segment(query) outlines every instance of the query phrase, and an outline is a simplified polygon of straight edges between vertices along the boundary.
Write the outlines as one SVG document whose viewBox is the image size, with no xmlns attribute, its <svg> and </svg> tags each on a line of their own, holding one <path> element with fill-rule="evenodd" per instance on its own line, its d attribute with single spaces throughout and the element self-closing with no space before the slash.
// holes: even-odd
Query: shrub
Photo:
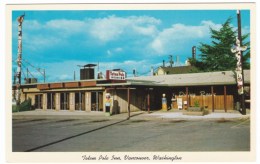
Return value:
<svg viewBox="0 0 260 164">
<path fill-rule="evenodd" d="M 30 97 L 29 99 L 24 101 L 19 105 L 18 106 L 16 105 L 12 105 L 12 112 L 16 112 L 27 111 L 32 110 L 31 101 Z"/>
<path fill-rule="evenodd" d="M 195 107 L 199 107 L 200 105 L 198 100 L 195 100 L 194 105 Z"/>
</svg>

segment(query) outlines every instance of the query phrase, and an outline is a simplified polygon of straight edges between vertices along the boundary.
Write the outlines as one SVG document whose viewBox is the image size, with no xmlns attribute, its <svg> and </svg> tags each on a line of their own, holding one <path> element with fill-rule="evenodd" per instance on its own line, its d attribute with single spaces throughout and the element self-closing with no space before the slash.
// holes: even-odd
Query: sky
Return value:
<svg viewBox="0 0 260 164">
<path fill-rule="evenodd" d="M 121 68 L 127 72 L 128 77 L 132 76 L 133 69 L 135 69 L 138 76 L 145 76 L 150 75 L 151 66 L 155 69 L 162 65 L 163 59 L 169 66 L 169 55 L 173 55 L 174 66 L 180 66 L 185 64 L 185 60 L 192 56 L 192 46 L 198 46 L 202 43 L 211 43 L 210 28 L 218 30 L 229 17 L 233 18 L 231 24 L 236 30 L 237 26 L 236 10 L 100 10 L 82 11 L 76 10 L 65 11 L 61 10 L 53 11 L 30 11 L 26 10 L 23 24 L 22 79 L 27 75 L 27 67 L 32 76 L 38 78 L 38 82 L 43 82 L 43 76 L 34 68 L 40 68 L 42 73 L 45 68 L 46 78 L 46 82 L 65 81 L 74 81 L 74 70 L 76 73 L 76 80 L 79 80 L 79 65 L 83 65 L 91 63 L 99 65 L 96 68 L 96 74 L 99 70 L 104 73 L 108 70 Z M 12 16 L 12 56 L 13 60 L 12 65 L 13 73 L 16 69 L 17 47 L 18 43 L 17 39 L 18 27 L 17 17 L 25 13 L 22 11 L 13 11 Z M 250 33 L 250 10 L 241 10 L 242 28 L 242 33 Z M 197 51 L 197 57 L 199 57 L 199 51 Z M 177 55 L 179 59 L 177 63 Z"/>
</svg>

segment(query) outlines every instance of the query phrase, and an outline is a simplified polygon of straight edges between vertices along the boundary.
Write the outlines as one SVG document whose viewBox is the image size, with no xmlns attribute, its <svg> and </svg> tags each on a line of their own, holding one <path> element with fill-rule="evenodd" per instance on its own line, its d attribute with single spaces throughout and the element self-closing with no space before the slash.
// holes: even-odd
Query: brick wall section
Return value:
<svg viewBox="0 0 260 164">
<path fill-rule="evenodd" d="M 49 89 L 49 84 L 38 84 L 37 87 L 37 89 L 42 90 Z"/>
<path fill-rule="evenodd" d="M 69 83 L 64 83 L 64 87 L 67 88 L 74 88 L 79 87 L 79 82 L 67 82 Z"/>
<path fill-rule="evenodd" d="M 95 86 L 96 86 L 96 81 L 86 81 L 84 82 L 80 82 L 80 86 L 82 87 Z"/>
<path fill-rule="evenodd" d="M 54 89 L 65 88 L 70 88 L 85 87 L 91 87 L 96 86 L 96 81 L 85 81 L 83 82 L 73 82 L 57 83 L 43 84 L 39 84 L 37 85 L 37 89 L 42 90 Z"/>
<path fill-rule="evenodd" d="M 63 83 L 51 83 L 50 85 L 50 89 L 61 88 L 63 88 Z"/>
</svg>

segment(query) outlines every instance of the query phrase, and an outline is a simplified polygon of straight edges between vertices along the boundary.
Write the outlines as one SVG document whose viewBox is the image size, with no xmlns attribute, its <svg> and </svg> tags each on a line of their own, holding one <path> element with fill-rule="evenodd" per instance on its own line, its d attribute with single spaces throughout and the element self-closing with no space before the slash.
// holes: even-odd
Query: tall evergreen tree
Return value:
<svg viewBox="0 0 260 164">
<path fill-rule="evenodd" d="M 237 34 L 237 30 L 233 30 L 233 29 L 230 24 L 230 23 L 232 19 L 230 18 L 229 17 L 219 30 L 215 30 L 211 28 L 210 27 L 211 37 L 212 40 L 210 46 L 209 44 L 199 43 L 201 44 L 198 48 L 201 53 L 200 56 L 200 60 L 198 60 L 190 59 L 191 63 L 197 67 L 202 71 L 217 71 L 234 70 L 236 67 L 236 60 L 237 60 L 235 56 L 236 55 L 231 52 L 231 47 L 234 46 L 236 39 Z M 251 42 L 247 42 L 242 44 L 248 46 L 248 51 L 244 52 L 243 59 L 244 69 L 249 69 L 250 67 L 249 61 L 250 55 L 249 47 L 250 43 Z M 249 34 L 242 36 L 242 40 L 245 40 L 249 35 Z"/>
</svg>

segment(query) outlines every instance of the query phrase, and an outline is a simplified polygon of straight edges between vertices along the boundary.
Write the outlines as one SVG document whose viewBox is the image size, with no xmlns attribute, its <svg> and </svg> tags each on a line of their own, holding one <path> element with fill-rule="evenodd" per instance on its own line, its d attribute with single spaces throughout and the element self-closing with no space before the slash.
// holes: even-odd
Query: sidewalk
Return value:
<svg viewBox="0 0 260 164">
<path fill-rule="evenodd" d="M 244 115 L 240 114 L 239 112 L 235 113 L 217 113 L 217 112 L 206 114 L 208 115 L 200 116 L 185 115 L 181 112 L 165 112 L 159 111 L 149 114 L 144 114 L 143 117 L 153 117 L 161 119 L 169 119 L 194 120 L 207 120 L 224 119 L 228 119 L 226 120 L 235 119 L 243 119 L 250 118 L 250 114 Z"/>
<path fill-rule="evenodd" d="M 243 119 L 250 118 L 250 114 L 244 115 L 241 114 L 237 111 L 225 113 L 223 112 L 213 112 L 207 115 L 201 116 L 199 116 L 183 115 L 182 111 L 154 111 L 150 113 L 148 113 L 145 111 L 140 111 L 136 112 L 132 112 L 130 113 L 131 117 L 130 119 L 137 120 L 166 120 L 170 119 L 175 120 L 208 120 L 225 119 L 229 120 L 236 119 Z M 105 113 L 101 112 L 97 112 L 93 111 L 94 112 L 76 111 L 73 112 L 69 111 L 57 111 L 59 112 L 52 110 L 36 110 L 34 111 L 30 111 L 13 113 L 13 118 L 18 119 L 29 118 L 33 117 L 34 118 L 59 118 L 80 119 L 87 119 L 85 118 L 92 119 L 120 119 L 120 120 L 128 118 L 128 113 L 123 113 L 110 116 L 105 116 Z"/>
<path fill-rule="evenodd" d="M 48 110 L 44 110 L 36 109 L 38 110 L 20 112 L 12 113 L 12 117 L 15 119 L 24 119 L 35 118 L 54 119 L 64 118 L 69 119 L 86 119 L 84 118 L 93 119 L 99 119 L 105 116 L 103 112 L 98 112 L 92 111 L 94 112 L 77 111 L 71 112 L 73 111 L 62 111 Z"/>
</svg>

